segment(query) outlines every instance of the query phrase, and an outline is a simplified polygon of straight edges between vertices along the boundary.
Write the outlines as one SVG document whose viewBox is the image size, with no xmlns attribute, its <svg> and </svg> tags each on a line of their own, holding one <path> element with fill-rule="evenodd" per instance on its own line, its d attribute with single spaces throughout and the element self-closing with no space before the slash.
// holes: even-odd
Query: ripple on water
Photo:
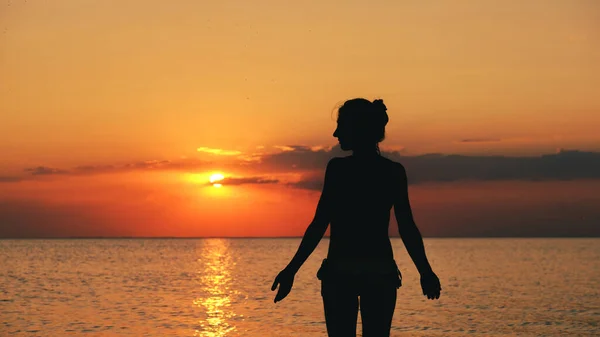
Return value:
<svg viewBox="0 0 600 337">
<path fill-rule="evenodd" d="M 0 334 L 61 336 L 85 333 L 93 335 L 146 336 L 326 336 L 319 286 L 315 274 L 326 251 L 326 239 L 317 249 L 297 276 L 297 285 L 287 299 L 275 305 L 272 301 L 274 294 L 270 289 L 273 278 L 295 252 L 299 243 L 296 239 L 250 240 L 205 239 L 200 240 L 0 240 L 0 309 Z M 428 301 L 421 296 L 418 276 L 400 240 L 393 240 L 396 257 L 404 276 L 404 286 L 400 289 L 392 329 L 397 335 L 416 336 L 510 336 L 514 335 L 577 336 L 599 335 L 600 304 L 597 300 L 600 278 L 600 239 L 564 239 L 498 240 L 426 239 L 428 254 L 440 277 L 445 290 L 438 302 Z"/>
</svg>

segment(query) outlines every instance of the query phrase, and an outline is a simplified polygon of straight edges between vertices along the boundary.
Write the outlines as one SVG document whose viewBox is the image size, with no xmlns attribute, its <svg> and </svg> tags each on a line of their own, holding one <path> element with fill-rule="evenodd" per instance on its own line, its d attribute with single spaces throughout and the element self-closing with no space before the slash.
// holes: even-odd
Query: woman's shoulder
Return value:
<svg viewBox="0 0 600 337">
<path fill-rule="evenodd" d="M 383 160 L 392 171 L 399 172 L 404 172 L 405 170 L 404 166 L 400 162 L 390 159 L 386 157 L 383 156 L 381 157 Z"/>
<path fill-rule="evenodd" d="M 327 164 L 325 172 L 326 172 L 326 176 L 331 175 L 338 175 L 338 172 L 342 171 L 344 166 L 345 166 L 345 158 L 347 157 L 334 157 L 330 158 Z"/>
<path fill-rule="evenodd" d="M 351 154 L 347 156 L 338 156 L 330 158 L 327 166 L 336 166 L 349 165 L 351 162 L 353 157 Z M 404 166 L 399 162 L 380 155 L 380 162 L 386 166 L 392 169 L 397 169 L 404 170 Z"/>
<path fill-rule="evenodd" d="M 329 161 L 327 165 L 328 167 L 333 166 L 339 166 L 343 165 L 348 162 L 348 159 L 352 156 L 347 156 L 339 157 L 341 156 L 337 156 L 329 159 Z"/>
</svg>

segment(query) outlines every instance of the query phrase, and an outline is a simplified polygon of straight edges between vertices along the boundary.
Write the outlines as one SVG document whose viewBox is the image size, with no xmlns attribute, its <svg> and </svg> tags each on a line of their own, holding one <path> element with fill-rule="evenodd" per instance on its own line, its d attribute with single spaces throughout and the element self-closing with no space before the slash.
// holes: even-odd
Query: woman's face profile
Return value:
<svg viewBox="0 0 600 337">
<path fill-rule="evenodd" d="M 337 127 L 333 134 L 334 137 L 338 138 L 341 149 L 345 151 L 352 150 L 352 130 L 348 122 L 343 119 L 344 118 L 339 118 L 337 123 Z"/>
</svg>

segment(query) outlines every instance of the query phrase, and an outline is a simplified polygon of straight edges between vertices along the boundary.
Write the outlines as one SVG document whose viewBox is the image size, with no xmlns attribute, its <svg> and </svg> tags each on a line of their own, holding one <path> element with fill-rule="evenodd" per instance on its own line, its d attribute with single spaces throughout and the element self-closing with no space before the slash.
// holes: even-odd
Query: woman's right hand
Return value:
<svg viewBox="0 0 600 337">
<path fill-rule="evenodd" d="M 439 299 L 441 290 L 441 285 L 439 279 L 435 273 L 432 271 L 421 275 L 421 286 L 423 291 L 423 295 L 427 296 L 428 299 Z"/>
<path fill-rule="evenodd" d="M 286 269 L 284 269 L 277 275 L 271 288 L 273 292 L 279 284 L 279 289 L 275 297 L 274 302 L 275 304 L 285 298 L 290 292 L 292 288 L 295 275 L 296 274 Z"/>
</svg>

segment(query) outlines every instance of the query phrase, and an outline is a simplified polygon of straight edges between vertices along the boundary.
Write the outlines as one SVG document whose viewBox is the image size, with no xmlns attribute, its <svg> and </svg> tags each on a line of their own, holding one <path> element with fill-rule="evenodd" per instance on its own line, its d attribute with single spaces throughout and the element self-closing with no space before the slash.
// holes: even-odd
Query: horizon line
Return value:
<svg viewBox="0 0 600 337">
<path fill-rule="evenodd" d="M 187 240 L 192 239 L 196 240 L 201 239 L 302 239 L 304 236 L 228 236 L 144 236 L 62 236 L 60 237 L 0 237 L 0 240 L 73 240 L 77 239 L 86 240 L 103 239 L 101 240 L 120 239 L 147 240 L 147 239 L 160 240 L 170 239 Z M 533 239 L 568 238 L 572 239 L 579 238 L 600 238 L 600 234 L 596 235 L 586 236 L 567 236 L 563 235 L 553 236 L 552 235 L 546 236 L 475 236 L 423 236 L 423 239 L 503 239 Z M 401 236 L 390 236 L 389 239 L 401 239 Z M 328 235 L 327 237 L 323 237 L 323 239 L 331 239 Z"/>
</svg>

